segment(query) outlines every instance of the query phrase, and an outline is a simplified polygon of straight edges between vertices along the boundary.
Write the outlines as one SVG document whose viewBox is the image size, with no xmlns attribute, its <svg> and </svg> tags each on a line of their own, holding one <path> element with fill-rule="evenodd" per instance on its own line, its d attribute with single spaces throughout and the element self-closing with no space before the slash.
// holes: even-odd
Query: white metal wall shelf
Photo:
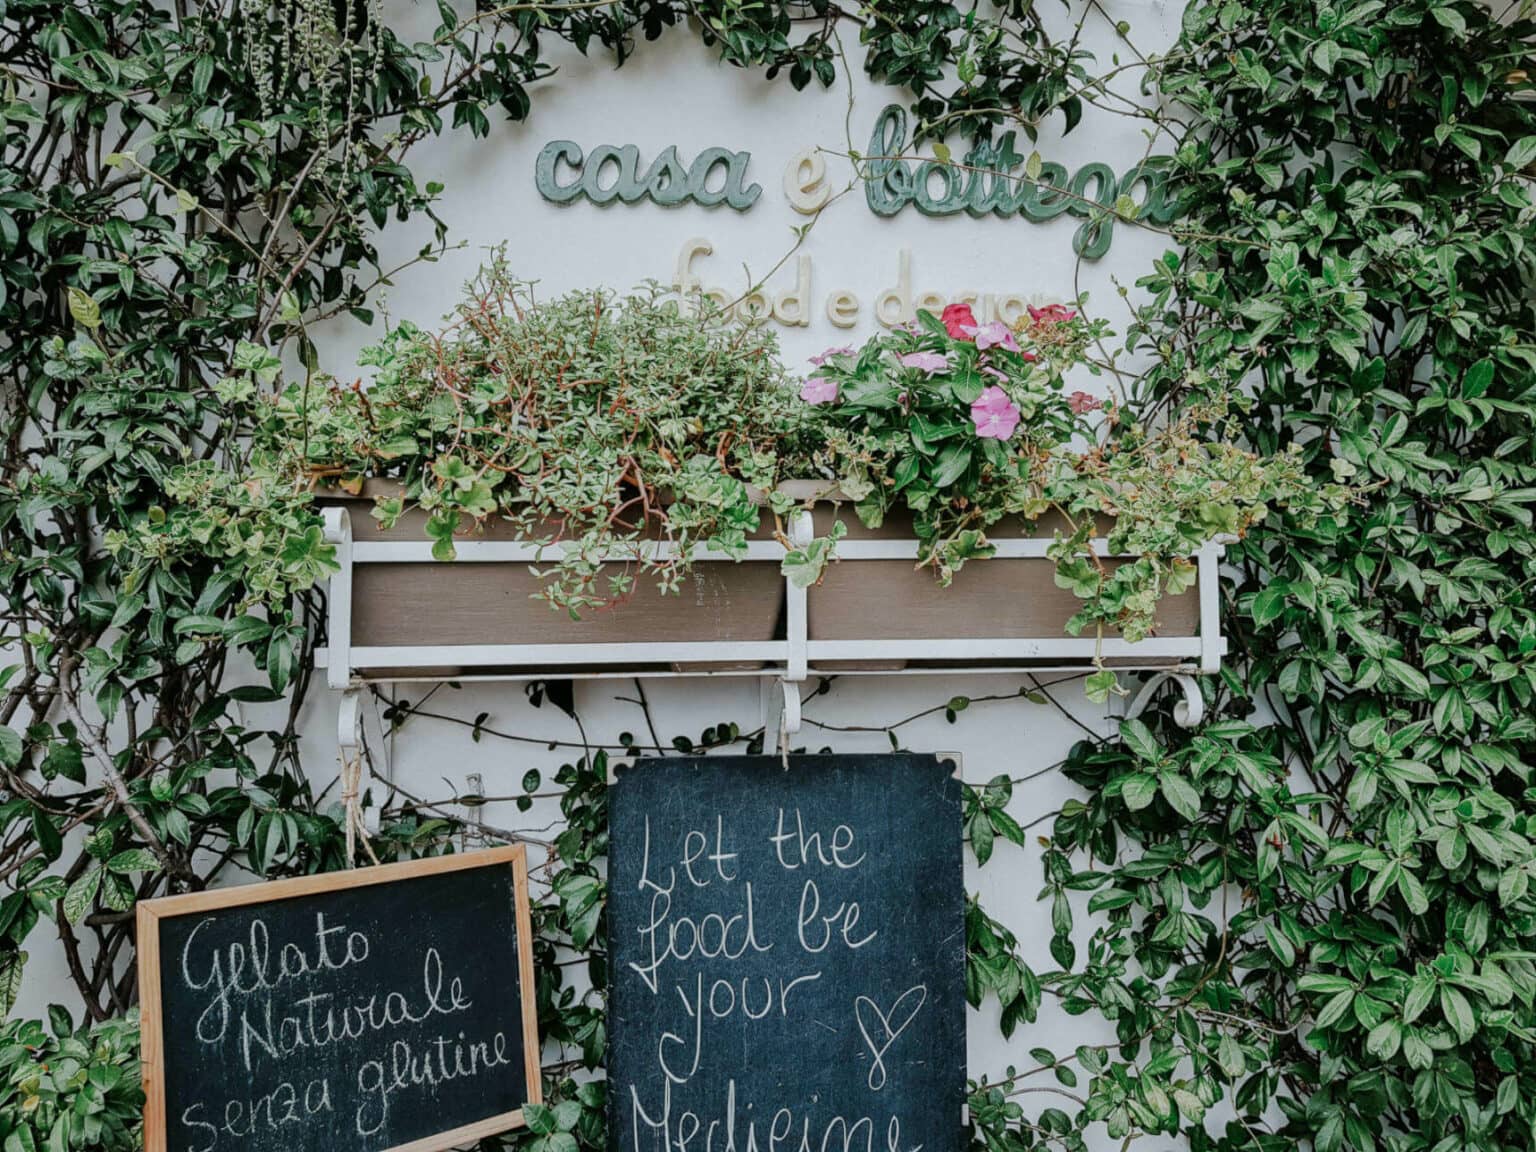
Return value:
<svg viewBox="0 0 1536 1152">
<path fill-rule="evenodd" d="M 1201 697 L 1194 675 L 1216 673 L 1227 646 L 1220 630 L 1219 577 L 1223 546 L 1210 541 L 1191 557 L 1197 565 L 1198 635 L 1152 636 L 1133 644 L 1118 638 L 1056 636 L 931 639 L 815 639 L 808 631 L 807 598 L 817 593 L 784 581 L 784 637 L 757 641 L 679 639 L 667 642 L 404 645 L 373 645 L 353 643 L 354 573 L 363 565 L 435 563 L 428 540 L 354 540 L 346 508 L 325 508 L 326 537 L 335 546 L 339 570 L 331 579 L 328 612 L 329 647 L 316 653 L 331 688 L 347 692 L 367 683 L 430 679 L 524 681 L 532 679 L 631 676 L 751 677 L 782 685 L 783 728 L 789 733 L 799 730 L 800 684 L 812 675 L 984 675 L 1086 671 L 1099 656 L 1117 671 L 1155 673 L 1130 708 L 1135 715 L 1158 686 L 1171 680 L 1183 691 L 1179 720 L 1192 725 L 1200 719 Z M 532 564 L 548 558 L 535 543 L 469 540 L 457 543 L 455 564 L 496 563 Z M 841 540 L 837 564 L 917 559 L 917 540 Z M 997 559 L 1045 559 L 1051 541 L 1040 539 L 996 540 Z M 785 550 L 777 540 L 750 541 L 743 563 L 780 563 Z M 921 666 L 821 672 L 822 663 L 915 661 Z M 798 512 L 790 521 L 790 539 L 797 544 L 808 542 L 812 529 L 810 513 Z M 718 670 L 686 666 L 746 662 L 760 667 Z M 699 560 L 733 560 L 729 555 L 698 550 Z M 344 735 L 357 718 L 355 706 L 343 718 Z M 1099 556 L 1111 556 L 1101 538 L 1092 545 Z M 669 543 L 649 545 L 658 556 L 670 553 Z M 455 668 L 451 677 L 432 671 Z"/>
</svg>

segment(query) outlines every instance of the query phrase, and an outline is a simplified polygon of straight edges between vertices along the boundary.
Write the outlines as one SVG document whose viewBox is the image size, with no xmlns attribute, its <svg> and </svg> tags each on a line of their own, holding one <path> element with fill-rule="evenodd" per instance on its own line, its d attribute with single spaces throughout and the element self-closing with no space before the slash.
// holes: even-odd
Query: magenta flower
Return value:
<svg viewBox="0 0 1536 1152">
<path fill-rule="evenodd" d="M 831 347 L 816 355 L 810 357 L 809 362 L 814 365 L 821 366 L 825 364 L 827 360 L 836 355 L 853 354 L 854 348 L 847 346 Z"/>
<path fill-rule="evenodd" d="M 1005 440 L 1012 436 L 1020 420 L 1020 410 L 999 386 L 988 386 L 971 406 L 971 416 L 978 437 Z"/>
<path fill-rule="evenodd" d="M 902 366 L 919 370 L 924 372 L 930 376 L 939 371 L 946 371 L 950 366 L 948 358 L 945 354 L 931 352 L 915 352 L 901 356 L 898 361 Z"/>
<path fill-rule="evenodd" d="M 1037 323 L 1050 325 L 1070 321 L 1076 317 L 1076 311 L 1061 304 L 1049 304 L 1042 307 L 1027 306 L 1028 313 L 1033 321 Z"/>
<path fill-rule="evenodd" d="M 1012 332 L 1002 321 L 994 321 L 986 325 L 969 327 L 965 330 L 974 340 L 978 350 L 984 351 L 994 346 L 1000 346 L 1006 350 L 1016 352 L 1021 351 Z"/>
<path fill-rule="evenodd" d="M 837 399 L 839 390 L 837 382 L 821 376 L 817 376 L 805 380 L 800 391 L 801 399 L 813 405 L 832 402 Z"/>
<path fill-rule="evenodd" d="M 1069 406 L 1075 414 L 1082 415 L 1103 408 L 1103 401 L 1086 392 L 1078 390 L 1069 395 Z"/>
<path fill-rule="evenodd" d="M 943 309 L 941 320 L 950 338 L 956 340 L 967 340 L 974 336 L 977 330 L 977 323 L 969 303 L 950 304 Z"/>
</svg>

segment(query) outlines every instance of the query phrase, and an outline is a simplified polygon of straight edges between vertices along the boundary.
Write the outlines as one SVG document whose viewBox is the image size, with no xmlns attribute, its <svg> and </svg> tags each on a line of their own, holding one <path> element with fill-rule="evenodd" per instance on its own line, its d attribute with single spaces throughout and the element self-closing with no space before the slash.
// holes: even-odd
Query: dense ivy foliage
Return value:
<svg viewBox="0 0 1536 1152">
<path fill-rule="evenodd" d="M 138 1021 L 136 1012 L 100 1023 L 76 1026 L 65 1009 L 53 1007 L 47 1027 L 35 1020 L 8 1020 L 0 1029 L 0 1140 L 19 1152 L 33 1152 L 44 1145 L 51 1150 L 89 1149 L 93 1152 L 131 1152 L 144 1144 L 139 1130 L 144 1098 L 138 1073 Z M 46 1134 L 46 1145 L 35 1134 Z"/>
<path fill-rule="evenodd" d="M 1324 3 L 1193 3 L 1179 48 L 1157 72 L 1161 91 L 1190 110 L 1176 160 L 1193 242 L 1142 282 L 1156 296 L 1132 338 L 1158 355 L 1143 398 L 1176 406 L 1209 379 L 1242 378 L 1256 396 L 1247 431 L 1257 445 L 1301 444 L 1314 472 L 1368 484 L 1367 505 L 1341 532 L 1267 523 L 1233 551 L 1239 574 L 1228 618 L 1235 654 L 1216 694 L 1222 715 L 1193 737 L 1128 724 L 1122 746 L 1080 750 L 1068 772 L 1089 794 L 1058 821 L 1048 872 L 1053 891 L 1091 891 L 1092 937 L 1074 947 L 1063 915 L 1053 950 L 1064 971 L 1045 979 L 1071 1012 L 1097 1012 L 1116 1022 L 1119 1052 L 1077 1054 L 1093 1074 L 1085 1108 L 1117 1134 L 1186 1132 L 1194 1149 L 1529 1149 L 1536 1120 L 1536 922 L 1533 918 L 1536 622 L 1530 585 L 1536 493 L 1536 325 L 1531 306 L 1536 110 L 1527 102 L 1533 26 L 1445 0 Z"/>
<path fill-rule="evenodd" d="M 973 906 L 969 926 L 971 999 L 998 996 L 1006 1031 L 1034 1018 L 1044 997 L 1111 1024 L 1119 1042 L 1051 1053 L 977 1088 L 970 1115 L 989 1152 L 1082 1147 L 1089 1133 L 1232 1151 L 1502 1152 L 1536 1140 L 1536 855 L 1531 786 L 1536 639 L 1530 584 L 1536 480 L 1531 164 L 1536 158 L 1530 23 L 1464 0 L 1195 0 L 1172 52 L 1095 62 L 1029 4 L 973 11 L 923 0 L 868 5 L 651 2 L 437 6 L 408 31 L 370 5 L 13 1 L 0 7 L 0 628 L 0 992 L 9 1007 L 30 934 L 57 931 L 88 1016 L 100 1022 L 132 1008 L 132 902 L 211 883 L 233 865 L 271 876 L 347 864 L 335 798 L 315 793 L 297 762 L 295 727 L 319 638 L 315 581 L 331 561 L 313 514 L 247 447 L 252 395 L 271 387 L 285 345 L 306 361 L 309 325 L 348 309 L 367 319 L 380 227 L 431 213 L 436 188 L 415 182 L 408 153 L 425 135 L 528 115 L 551 38 L 624 60 L 640 40 L 687 22 L 728 61 L 804 84 L 834 81 L 842 27 L 858 30 L 872 74 L 905 87 L 926 135 L 1078 123 L 1087 104 L 1146 120 L 1149 150 L 1172 152 L 1184 247 L 1160 260 L 1129 343 L 1153 364 L 1131 387 L 1143 414 L 1184 412 L 1214 384 L 1247 388 L 1246 436 L 1266 453 L 1296 445 L 1315 476 L 1367 484 L 1366 507 L 1343 528 L 1271 521 L 1242 541 L 1226 626 L 1235 646 L 1204 730 L 1185 735 L 1154 716 L 1112 745 L 1080 747 L 1067 770 L 1085 793 L 1055 823 L 1045 875 L 1059 971 L 1029 972 L 1007 930 Z M 601 1090 L 565 1077 L 601 1061 L 601 1000 L 567 977 L 575 954 L 600 986 L 604 765 L 594 756 L 561 771 L 565 825 L 540 907 L 540 1024 L 560 1053 L 551 1100 L 522 1139 L 546 1152 L 601 1146 Z M 13 1025 L 0 1110 L 8 1147 L 58 1131 L 120 1144 L 133 1105 L 122 1028 L 85 1032 Z M 967 836 L 983 863 L 997 838 L 1023 841 L 1006 775 L 968 795 Z M 446 850 L 453 828 L 424 805 L 393 797 L 377 852 Z M 1161 106 L 1134 106 L 1100 78 L 1143 66 Z M 737 740 L 723 725 L 679 750 Z"/>
<path fill-rule="evenodd" d="M 700 545 L 741 557 L 760 520 L 760 495 L 778 482 L 782 460 L 803 436 L 804 407 L 787 383 L 771 332 L 734 323 L 708 305 L 684 310 L 654 286 L 622 297 L 601 288 L 536 302 L 531 285 L 515 280 L 503 253 L 478 272 L 444 331 L 432 334 L 406 321 L 391 329 L 360 358 L 378 374 L 366 394 L 348 384 L 298 385 L 268 398 L 254 439 L 284 464 L 287 476 L 357 490 L 368 480 L 378 489 L 372 513 L 386 530 L 419 508 L 436 559 L 453 560 L 456 539 L 491 519 L 510 523 L 524 539 L 552 543 L 539 595 L 576 618 L 654 585 L 676 594 Z M 656 556 L 646 546 L 663 528 L 678 553 Z"/>
<path fill-rule="evenodd" d="M 207 884 L 235 859 L 267 875 L 341 866 L 345 855 L 339 826 L 296 765 L 293 725 L 312 667 L 317 598 L 309 589 L 331 560 L 313 516 L 248 458 L 241 435 L 247 392 L 272 383 L 276 348 L 315 318 L 349 308 L 360 311 L 379 276 L 372 234 L 389 219 L 429 213 L 432 196 L 399 160 L 412 141 L 441 127 L 446 108 L 471 121 L 486 98 L 525 111 L 523 86 L 543 74 L 531 31 L 489 17 L 435 44 L 404 44 L 383 26 L 354 27 L 340 42 L 276 36 L 261 9 L 244 6 L 239 22 L 214 8 L 121 1 L 85 4 L 19 0 L 0 14 L 0 323 L 7 335 L 0 347 L 0 583 L 4 601 L 0 757 L 7 799 L 0 806 L 4 988 L 13 996 L 24 942 L 42 917 L 53 921 L 89 1012 L 100 1019 L 132 1003 L 131 906 L 136 898 Z M 390 830 L 406 843 L 432 842 L 432 831 L 409 820 Z M 285 700 L 250 726 L 240 709 Z M 254 53 L 248 35 L 277 44 Z"/>
</svg>

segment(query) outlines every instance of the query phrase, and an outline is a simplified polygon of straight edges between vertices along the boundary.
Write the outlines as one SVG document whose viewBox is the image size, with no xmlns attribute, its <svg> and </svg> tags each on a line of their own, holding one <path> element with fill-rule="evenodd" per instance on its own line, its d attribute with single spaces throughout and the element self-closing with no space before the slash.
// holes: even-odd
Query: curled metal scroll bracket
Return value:
<svg viewBox="0 0 1536 1152">
<path fill-rule="evenodd" d="M 797 734 L 801 730 L 802 722 L 800 689 L 801 683 L 788 680 L 781 680 L 780 685 L 782 690 L 783 702 L 781 716 L 781 730 L 787 734 Z"/>
<path fill-rule="evenodd" d="M 361 757 L 363 748 L 362 707 L 362 690 L 355 687 L 344 691 L 340 697 L 337 716 L 337 737 L 339 754 L 344 762 Z"/>
<path fill-rule="evenodd" d="M 1191 729 L 1196 727 L 1204 720 L 1205 705 L 1197 677 L 1186 673 L 1165 671 L 1156 674 L 1147 679 L 1130 703 L 1126 711 L 1126 719 L 1136 719 L 1145 711 L 1164 684 L 1170 682 L 1180 689 L 1183 699 L 1175 703 L 1173 710 L 1173 720 L 1180 728 Z"/>
<path fill-rule="evenodd" d="M 799 732 L 802 726 L 802 713 L 800 691 L 803 683 L 785 678 L 765 678 L 760 681 L 765 753 L 787 757 L 791 737 Z"/>
</svg>

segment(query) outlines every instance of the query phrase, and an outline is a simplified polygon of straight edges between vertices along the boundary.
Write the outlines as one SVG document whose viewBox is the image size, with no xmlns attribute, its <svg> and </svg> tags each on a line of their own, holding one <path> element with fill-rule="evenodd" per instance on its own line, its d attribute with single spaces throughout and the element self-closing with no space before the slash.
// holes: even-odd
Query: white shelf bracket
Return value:
<svg viewBox="0 0 1536 1152">
<path fill-rule="evenodd" d="M 343 507 L 323 508 L 324 540 L 334 546 L 338 570 L 330 580 L 327 610 L 327 640 L 328 648 L 326 669 L 327 685 L 334 690 L 346 689 L 351 681 L 352 599 L 353 581 L 353 539 L 348 510 Z"/>
<path fill-rule="evenodd" d="M 778 679 L 779 699 L 770 702 L 768 686 L 764 684 L 765 747 L 770 751 L 787 752 L 788 737 L 799 732 L 802 725 L 800 689 L 808 674 L 807 589 L 785 576 L 786 613 L 786 658 L 782 673 Z M 814 522 L 810 511 L 799 509 L 790 514 L 787 533 L 792 548 L 805 548 L 814 539 Z"/>
<path fill-rule="evenodd" d="M 1126 709 L 1126 719 L 1137 719 L 1146 709 L 1165 682 L 1171 682 L 1178 686 L 1183 695 L 1183 699 L 1174 704 L 1173 720 L 1180 728 L 1191 729 L 1200 724 L 1204 716 L 1204 702 L 1198 681 L 1195 676 L 1180 672 L 1160 672 L 1149 678 L 1142 686 Z"/>
<path fill-rule="evenodd" d="M 1199 670 L 1202 674 L 1211 675 L 1219 672 L 1222 658 L 1228 645 L 1220 630 L 1221 615 L 1220 568 L 1225 549 L 1221 538 L 1204 543 L 1197 555 L 1201 649 Z"/>
<path fill-rule="evenodd" d="M 785 576 L 786 600 L 786 627 L 787 655 L 784 677 L 786 681 L 801 682 L 806 679 L 808 668 L 808 648 L 807 589 Z M 788 534 L 792 548 L 803 549 L 814 540 L 814 522 L 810 512 L 800 509 L 790 514 Z"/>
</svg>

